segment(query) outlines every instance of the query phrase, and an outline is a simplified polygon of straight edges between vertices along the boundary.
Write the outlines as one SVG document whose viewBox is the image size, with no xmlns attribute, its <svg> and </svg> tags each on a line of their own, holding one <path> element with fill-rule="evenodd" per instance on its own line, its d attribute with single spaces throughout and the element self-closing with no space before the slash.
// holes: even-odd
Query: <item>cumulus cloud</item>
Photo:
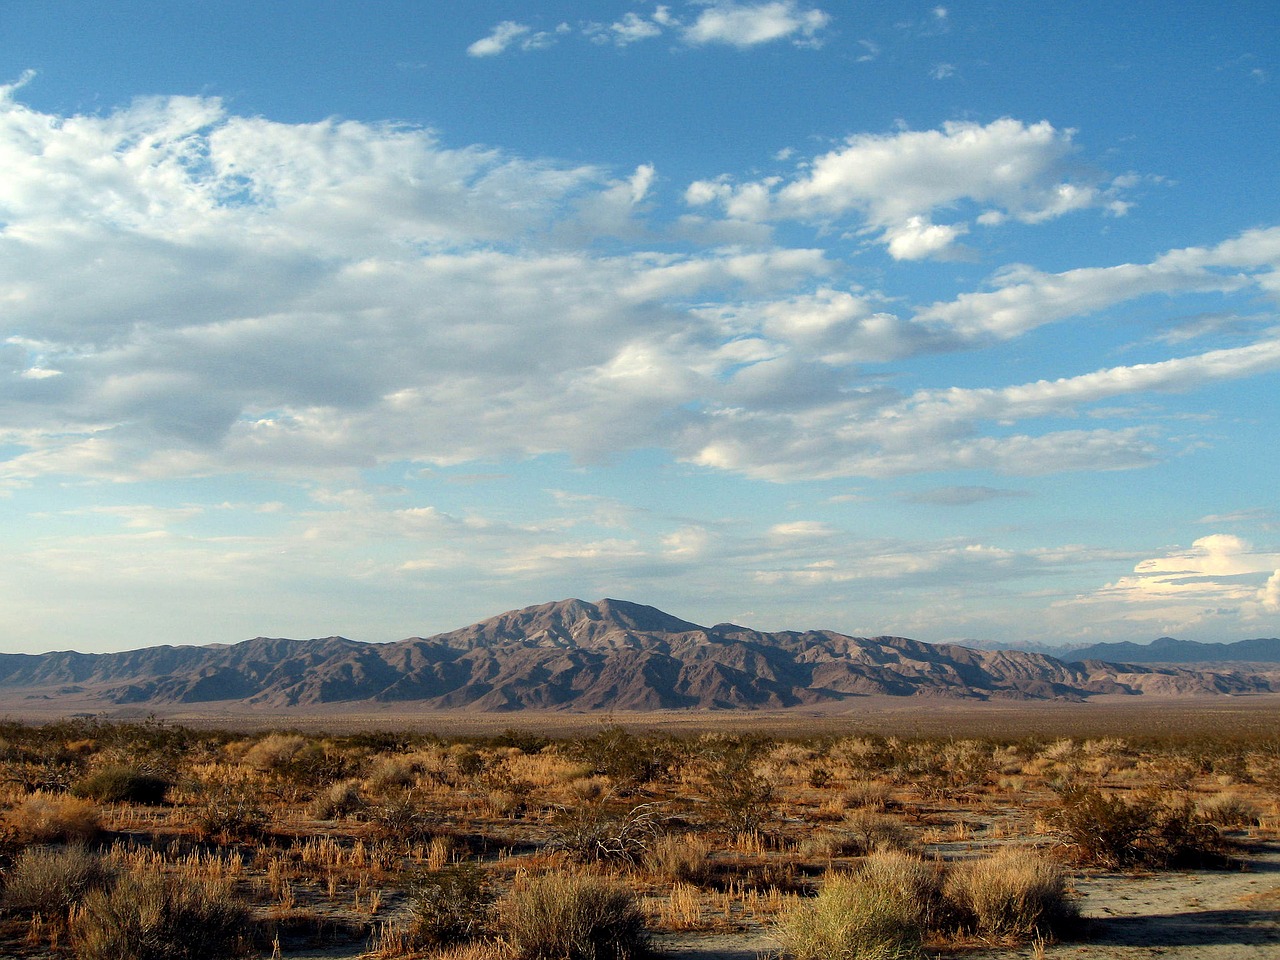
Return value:
<svg viewBox="0 0 1280 960">
<path fill-rule="evenodd" d="M 1261 590 L 1259 599 L 1263 609 L 1269 613 L 1280 613 L 1280 569 L 1276 569 Z"/>
<path fill-rule="evenodd" d="M 802 7 L 794 0 L 779 0 L 763 3 L 739 3 L 719 0 L 703 10 L 683 32 L 684 39 L 692 45 L 723 44 L 745 48 L 789 38 L 812 45 L 830 22 L 830 15 L 819 9 Z"/>
<path fill-rule="evenodd" d="M 1044 222 L 1074 211 L 1097 206 L 1117 215 L 1125 210 L 1117 195 L 1119 187 L 1077 169 L 1072 130 L 1058 130 L 1046 121 L 1030 124 L 1007 118 L 984 125 L 971 122 L 948 122 L 941 130 L 901 132 L 889 135 L 862 134 L 848 138 L 843 145 L 804 164 L 792 179 L 773 178 L 735 185 L 729 177 L 690 184 L 685 201 L 695 206 L 718 202 L 730 218 L 843 222 L 854 217 L 863 231 L 885 244 L 896 259 L 919 259 L 938 254 L 971 229 L 970 220 L 936 223 L 936 215 L 963 205 L 972 210 L 972 222 L 989 227 L 1010 218 L 1028 224 Z"/>
<path fill-rule="evenodd" d="M 215 98 L 152 98 L 95 116 L 51 116 L 26 108 L 7 87 L 0 99 L 0 293 L 7 327 L 0 348 L 0 482 L 21 485 L 52 474 L 124 479 L 182 477 L 249 470 L 292 476 L 357 470 L 397 461 L 442 465 L 559 453 L 590 463 L 643 447 L 711 468 L 782 481 L 956 469 L 1018 473 L 1143 467 L 1168 454 L 1169 441 L 1154 424 L 1137 421 L 1083 431 L 1052 422 L 1113 398 L 1196 388 L 1280 370 L 1280 339 L 1264 330 L 1246 345 L 1019 384 L 910 390 L 859 368 L 980 345 L 1151 293 L 1266 293 L 1280 259 L 1280 229 L 1255 229 L 1211 247 L 1172 250 L 1149 263 L 1045 273 L 1021 266 L 999 272 L 988 288 L 913 310 L 881 292 L 841 284 L 842 267 L 818 247 L 680 245 L 653 214 L 663 178 L 651 163 L 621 173 L 445 144 L 430 129 L 348 121 L 289 124 L 233 115 Z M 860 202 L 904 242 L 931 247 L 924 215 L 959 189 L 920 185 L 873 199 L 841 201 L 814 167 L 799 195 L 792 184 L 762 184 L 758 193 L 704 183 L 709 203 L 729 188 L 734 201 L 769 212 L 782 202 L 832 212 Z M 1039 215 L 1027 177 L 1001 207 Z M 927 153 L 958 130 L 912 142 Z M 911 152 L 897 139 L 875 148 Z"/>
<path fill-rule="evenodd" d="M 1122 605 L 1136 618 L 1157 619 L 1166 624 L 1195 624 L 1203 618 L 1228 614 L 1250 619 L 1280 611 L 1280 553 L 1257 549 L 1247 540 L 1231 534 L 1215 534 L 1195 540 L 1189 549 L 1143 560 L 1135 566 L 1133 572 L 1078 600 L 1079 605 Z"/>
</svg>

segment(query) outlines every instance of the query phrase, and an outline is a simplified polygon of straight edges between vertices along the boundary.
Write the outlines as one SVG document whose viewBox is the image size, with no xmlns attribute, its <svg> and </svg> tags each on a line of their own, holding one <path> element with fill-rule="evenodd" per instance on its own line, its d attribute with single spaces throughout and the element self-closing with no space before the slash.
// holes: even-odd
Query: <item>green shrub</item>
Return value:
<svg viewBox="0 0 1280 960">
<path fill-rule="evenodd" d="M 71 790 L 74 795 L 106 803 L 119 803 L 124 802 L 154 805 L 163 803 L 170 784 L 164 778 L 147 773 L 135 767 L 123 765 L 113 765 L 99 770 L 76 783 Z"/>
<path fill-rule="evenodd" d="M 112 871 L 99 854 L 79 845 L 61 848 L 29 847 L 20 854 L 7 874 L 1 903 L 6 911 L 64 917 L 68 908 L 82 900 L 90 891 L 107 885 L 113 876 Z"/>
<path fill-rule="evenodd" d="M 1078 918 L 1078 909 L 1069 891 L 1067 876 L 1060 865 L 1034 850 L 1009 846 L 991 856 L 959 863 L 952 868 L 944 888 L 946 897 L 964 919 L 983 935 L 1017 940 L 1063 932 Z"/>
<path fill-rule="evenodd" d="M 267 812 L 259 805 L 247 789 L 234 785 L 223 785 L 214 788 L 207 793 L 194 812 L 194 831 L 200 839 L 227 843 L 260 839 L 265 834 L 269 819 Z"/>
<path fill-rule="evenodd" d="M 704 745 L 703 758 L 708 805 L 716 822 L 731 833 L 749 833 L 757 831 L 773 816 L 774 785 L 768 778 L 757 773 L 756 762 L 764 744 L 755 738 L 717 738 Z"/>
<path fill-rule="evenodd" d="M 245 903 L 232 895 L 228 885 L 186 875 L 167 876 L 156 873 L 131 872 L 122 876 L 112 888 L 91 891 L 72 918 L 70 926 L 71 945 L 77 960 L 218 960 L 246 953 L 249 946 L 247 933 L 250 914 Z"/>
<path fill-rule="evenodd" d="M 457 864 L 421 875 L 411 890 L 413 920 L 410 938 L 414 946 L 434 949 L 472 941 L 484 935 L 490 927 L 494 896 L 482 869 L 473 864 Z"/>
<path fill-rule="evenodd" d="M 583 739 L 572 746 L 571 753 L 586 764 L 593 774 L 608 776 L 618 791 L 625 794 L 657 778 L 666 771 L 670 757 L 656 738 L 640 738 L 620 726 L 614 725 L 606 728 L 591 737 Z"/>
<path fill-rule="evenodd" d="M 1190 801 L 1169 805 L 1145 797 L 1127 801 L 1118 797 L 1109 797 L 1094 788 L 1072 790 L 1065 794 L 1059 816 L 1065 838 L 1082 862 L 1114 869 L 1138 866 L 1156 867 L 1221 865 L 1226 863 L 1217 829 L 1196 813 Z"/>
<path fill-rule="evenodd" d="M 572 875 L 550 874 L 529 881 L 513 889 L 499 904 L 500 929 L 511 947 L 515 960 L 632 960 L 649 953 L 649 940 L 643 916 L 631 891 L 625 887 L 599 878 Z"/>
</svg>

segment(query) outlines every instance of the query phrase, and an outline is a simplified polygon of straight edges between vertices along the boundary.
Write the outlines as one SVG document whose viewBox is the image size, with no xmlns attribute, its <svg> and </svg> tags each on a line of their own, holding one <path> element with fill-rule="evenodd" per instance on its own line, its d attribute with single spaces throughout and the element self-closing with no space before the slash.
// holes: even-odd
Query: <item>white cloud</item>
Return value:
<svg viewBox="0 0 1280 960">
<path fill-rule="evenodd" d="M 1228 616 L 1248 621 L 1280 610 L 1280 553 L 1256 549 L 1249 541 L 1231 534 L 1215 534 L 1197 539 L 1189 549 L 1139 561 L 1131 573 L 1090 594 L 1079 598 L 1070 605 L 1077 608 L 1124 609 L 1127 619 L 1156 621 L 1162 625 L 1162 632 L 1173 633 L 1201 624 L 1204 620 Z"/>
<path fill-rule="evenodd" d="M 816 8 L 805 9 L 795 0 L 779 0 L 763 3 L 737 3 L 730 0 L 718 0 L 699 14 L 695 21 L 684 29 L 683 38 L 692 45 L 723 44 L 744 48 L 794 37 L 798 42 L 813 43 L 830 22 L 830 15 Z"/>
<path fill-rule="evenodd" d="M 961 294 L 951 302 L 937 303 L 918 312 L 913 320 L 927 327 L 947 331 L 967 340 L 989 337 L 1004 339 L 1022 334 L 1038 326 L 1076 316 L 1085 316 L 1120 303 L 1147 295 L 1219 292 L 1227 293 L 1266 283 L 1268 273 L 1254 275 L 1249 271 L 1280 269 L 1280 228 L 1251 230 L 1211 248 L 1187 248 L 1167 252 L 1150 263 L 1079 268 L 1052 275 L 1024 266 L 1007 267 L 994 278 L 994 290 Z"/>
<path fill-rule="evenodd" d="M 719 202 L 730 217 L 763 220 L 841 221 L 851 217 L 861 219 L 863 230 L 889 245 L 891 255 L 904 260 L 940 253 L 970 227 L 966 220 L 935 224 L 935 215 L 965 205 L 972 208 L 975 222 L 991 226 L 1008 217 L 1032 225 L 1089 207 L 1101 207 L 1117 214 L 1116 187 L 1075 170 L 1073 131 L 1056 129 L 1046 121 L 1028 125 L 1008 117 L 983 126 L 972 122 L 949 122 L 940 130 L 850 137 L 842 147 L 813 159 L 789 182 L 775 178 L 735 185 L 726 178 L 692 183 L 685 196 L 693 206 Z"/>
<path fill-rule="evenodd" d="M 472 43 L 467 49 L 467 54 L 475 58 L 500 55 L 513 46 L 525 51 L 545 48 L 555 42 L 555 35 L 550 32 L 533 30 L 530 26 L 509 20 L 498 23 L 490 34 Z M 562 28 L 555 33 L 565 32 Z"/>
<path fill-rule="evenodd" d="M 653 19 L 647 19 L 633 12 L 629 12 L 608 26 L 607 31 L 603 29 L 593 35 L 593 40 L 599 42 L 611 42 L 619 46 L 627 46 L 634 43 L 661 36 L 670 18 L 666 7 L 659 7 Z"/>
<path fill-rule="evenodd" d="M 0 346 L 0 438 L 7 444 L 0 482 L 12 486 L 53 474 L 119 480 L 254 471 L 284 476 L 343 475 L 392 461 L 438 464 L 562 454 L 591 463 L 637 448 L 660 449 L 691 463 L 780 481 L 953 469 L 1031 474 L 1052 470 L 1126 469 L 1156 462 L 1171 446 L 1155 417 L 1084 431 L 1036 421 L 1073 416 L 1103 400 L 1158 391 L 1183 391 L 1280 370 L 1280 339 L 1264 331 L 1246 345 L 1021 384 L 915 390 L 864 376 L 858 367 L 979 345 L 1148 294 L 1263 291 L 1280 260 L 1280 229 L 1250 231 L 1212 247 L 1175 249 L 1150 262 L 1046 274 L 1024 266 L 1001 271 L 988 289 L 910 312 L 879 292 L 840 287 L 841 265 L 819 248 L 759 245 L 681 248 L 654 218 L 663 180 L 650 163 L 617 177 L 592 167 L 526 160 L 489 149 L 445 147 L 431 131 L 399 125 L 332 121 L 290 125 L 231 115 L 216 99 L 151 99 L 96 116 L 54 117 L 15 103 L 10 90 L 0 102 L 0 301 L 5 304 L 6 339 Z M 956 191 L 923 186 L 873 201 L 900 257 L 944 250 L 960 228 L 904 212 L 941 203 Z M 758 197 L 721 181 L 690 186 L 690 197 L 775 208 L 797 185 L 761 182 Z M 875 142 L 891 153 L 932 150 L 956 130 L 921 140 Z M 816 165 L 808 179 L 814 205 L 839 206 Z"/>
<path fill-rule="evenodd" d="M 1259 599 L 1263 609 L 1269 613 L 1280 613 L 1280 569 L 1277 569 L 1267 581 L 1260 592 Z"/>
</svg>

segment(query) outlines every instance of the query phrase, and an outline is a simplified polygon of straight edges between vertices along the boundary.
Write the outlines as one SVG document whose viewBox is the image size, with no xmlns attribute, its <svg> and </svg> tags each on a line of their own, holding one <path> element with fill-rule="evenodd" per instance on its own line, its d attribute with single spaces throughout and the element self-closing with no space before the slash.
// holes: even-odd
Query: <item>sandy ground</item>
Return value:
<svg viewBox="0 0 1280 960">
<path fill-rule="evenodd" d="M 1077 886 L 1085 919 L 1083 937 L 1046 946 L 1044 956 L 1049 960 L 1259 960 L 1280 959 L 1280 844 L 1247 856 L 1244 870 L 1175 872 L 1145 875 L 1098 874 L 1080 879 Z M 667 935 L 656 938 L 656 945 L 665 956 L 687 960 L 754 960 L 776 956 L 779 945 L 766 929 L 749 933 L 704 935 Z M 976 944 L 960 950 L 927 953 L 942 960 L 1011 960 L 1036 956 L 1032 944 L 1013 949 Z"/>
<path fill-rule="evenodd" d="M 777 736 L 859 735 L 876 734 L 902 737 L 975 736 L 1018 739 L 1029 735 L 1049 738 L 1119 736 L 1227 737 L 1256 735 L 1259 729 L 1275 729 L 1280 720 L 1280 693 L 1243 696 L 1166 697 L 1151 696 L 1097 696 L 1084 703 L 875 696 L 861 697 L 820 710 L 686 710 L 659 712 L 600 712 L 528 711 L 485 713 L 466 710 L 424 711 L 411 704 L 330 704 L 283 711 L 224 704 L 105 708 L 101 702 L 59 695 L 36 698 L 9 690 L 0 690 L 0 719 L 31 723 L 48 722 L 76 715 L 110 721 L 141 721 L 150 716 L 173 723 L 236 730 L 296 729 L 309 733 L 399 729 L 453 736 L 492 736 L 511 729 L 557 737 L 588 735 L 614 723 L 639 732 L 651 731 L 680 736 L 727 730 Z"/>
<path fill-rule="evenodd" d="M 1230 871 L 1175 871 L 1144 875 L 1094 874 L 1080 878 L 1077 883 L 1084 920 L 1080 937 L 1045 946 L 1045 960 L 1276 960 L 1280 957 L 1280 843 L 1244 856 L 1244 868 Z M 778 956 L 779 944 L 765 926 L 747 932 L 659 934 L 654 943 L 660 956 L 677 960 L 767 960 Z M 927 956 L 939 960 L 1018 960 L 1037 956 L 1034 944 L 1013 948 L 975 943 L 957 949 L 927 952 Z M 297 960 L 353 960 L 359 953 L 350 947 L 284 953 Z"/>
</svg>

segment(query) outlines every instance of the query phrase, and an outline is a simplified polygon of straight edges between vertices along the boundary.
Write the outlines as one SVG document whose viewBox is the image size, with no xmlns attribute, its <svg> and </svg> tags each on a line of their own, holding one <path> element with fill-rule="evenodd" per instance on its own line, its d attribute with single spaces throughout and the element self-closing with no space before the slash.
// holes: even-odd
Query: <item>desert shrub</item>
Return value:
<svg viewBox="0 0 1280 960">
<path fill-rule="evenodd" d="M 40 843 L 63 842 L 86 842 L 95 838 L 101 831 L 101 822 L 97 806 L 88 799 L 37 792 L 23 801 L 10 815 L 10 824 L 18 834 L 33 842 Z"/>
<path fill-rule="evenodd" d="M 409 843 L 429 839 L 434 835 L 437 818 L 421 804 L 412 791 L 405 791 L 369 808 L 368 812 L 371 834 L 376 838 L 386 840 L 397 840 Z"/>
<path fill-rule="evenodd" d="M 583 739 L 570 746 L 571 755 L 580 760 L 596 775 L 608 776 L 620 793 L 627 793 L 653 780 L 665 772 L 670 758 L 656 739 L 636 737 L 621 726 L 609 726 L 591 737 Z"/>
<path fill-rule="evenodd" d="M 528 755 L 537 754 L 552 744 L 552 740 L 545 736 L 531 731 L 514 728 L 507 728 L 502 733 L 490 738 L 489 745 L 496 748 L 511 747 L 519 750 L 523 753 Z"/>
<path fill-rule="evenodd" d="M 219 960 L 247 952 L 249 913 L 247 905 L 232 894 L 228 885 L 185 874 L 169 876 L 134 871 L 122 876 L 112 888 L 92 891 L 73 915 L 70 926 L 71 943 L 77 960 Z"/>
<path fill-rule="evenodd" d="M 1078 909 L 1069 892 L 1068 878 L 1060 865 L 1034 850 L 1009 846 L 988 857 L 962 862 L 954 866 L 946 880 L 944 891 L 946 898 L 979 933 L 988 936 L 1021 940 L 1037 934 L 1041 936 L 1064 931 L 1078 916 Z"/>
<path fill-rule="evenodd" d="M 1261 814 L 1258 808 L 1246 798 L 1234 793 L 1219 793 L 1202 800 L 1199 805 L 1199 813 L 1207 822 L 1219 827 L 1234 828 L 1253 826 L 1259 823 Z"/>
<path fill-rule="evenodd" d="M 79 781 L 72 787 L 72 794 L 106 803 L 119 803 L 123 802 L 154 805 L 163 803 L 170 784 L 166 779 L 129 765 L 113 765 L 102 768 Z"/>
<path fill-rule="evenodd" d="M 864 808 L 851 811 L 844 816 L 844 826 L 856 839 L 860 845 L 859 853 L 869 853 L 876 850 L 909 850 L 912 846 L 912 836 L 903 822 L 895 816 Z"/>
<path fill-rule="evenodd" d="M 599 878 L 564 874 L 548 874 L 517 886 L 499 903 L 498 913 L 501 931 L 509 943 L 516 960 L 632 960 L 648 953 L 649 939 L 643 915 L 632 892 L 624 886 Z"/>
<path fill-rule="evenodd" d="M 260 839 L 265 834 L 269 819 L 268 814 L 245 787 L 233 784 L 226 784 L 212 787 L 193 810 L 193 830 L 200 839 L 227 843 Z"/>
<path fill-rule="evenodd" d="M 100 855 L 80 845 L 59 848 L 29 847 L 18 856 L 5 878 L 6 883 L 0 903 L 8 911 L 37 914 L 48 916 L 65 915 L 69 907 L 81 901 L 91 890 L 107 885 L 112 876 L 112 871 Z"/>
<path fill-rule="evenodd" d="M 918 856 L 898 850 L 881 849 L 871 853 L 860 863 L 857 875 L 863 883 L 888 892 L 912 904 L 916 923 L 923 929 L 935 924 L 944 908 L 942 892 L 943 876 L 939 864 L 925 861 Z"/>
<path fill-rule="evenodd" d="M 332 784 L 313 801 L 311 811 L 316 818 L 325 820 L 343 818 L 357 813 L 365 808 L 366 802 L 362 796 L 357 781 L 343 781 Z"/>
<path fill-rule="evenodd" d="M 1170 806 L 1145 797 L 1131 801 L 1104 795 L 1095 788 L 1072 790 L 1065 795 L 1058 816 L 1067 843 L 1071 845 L 1082 862 L 1117 869 L 1135 866 L 1161 867 L 1195 865 L 1207 866 L 1223 863 L 1219 836 L 1213 825 L 1197 815 L 1189 800 Z"/>
<path fill-rule="evenodd" d="M 855 874 L 828 874 L 817 896 L 794 905 L 782 915 L 778 930 L 783 955 L 798 960 L 912 960 L 922 956 L 922 942 L 938 896 L 938 876 L 924 863 L 901 854 L 876 854 Z"/>
<path fill-rule="evenodd" d="M 410 892 L 413 917 L 410 938 L 414 946 L 434 949 L 472 941 L 484 935 L 490 926 L 494 895 L 481 868 L 473 864 L 457 864 L 421 875 Z"/>
<path fill-rule="evenodd" d="M 860 855 L 866 851 L 859 837 L 847 830 L 818 829 L 806 834 L 799 844 L 798 853 L 803 857 L 828 859 L 838 857 Z"/>
<path fill-rule="evenodd" d="M 888 784 L 872 780 L 862 780 L 851 783 L 845 792 L 844 799 L 847 806 L 872 809 L 882 811 L 886 810 L 890 804 L 891 794 L 891 789 Z"/>
<path fill-rule="evenodd" d="M 764 744 L 752 738 L 717 738 L 704 745 L 703 756 L 706 795 L 711 814 L 716 823 L 730 833 L 754 833 L 774 816 L 773 804 L 775 791 L 772 781 L 756 772 L 756 760 Z"/>
<path fill-rule="evenodd" d="M 375 760 L 366 780 L 366 784 L 370 791 L 377 793 L 385 793 L 414 786 L 416 774 L 412 762 L 403 756 L 383 756 Z"/>
<path fill-rule="evenodd" d="M 711 876 L 710 847 L 706 842 L 692 835 L 667 834 L 655 838 L 643 854 L 643 865 L 652 875 L 668 883 L 703 884 Z"/>
<path fill-rule="evenodd" d="M 601 803 L 582 807 L 563 809 L 556 816 L 548 845 L 550 849 L 563 851 L 579 862 L 618 861 L 634 865 L 662 835 L 657 804 L 643 804 L 627 809 L 616 809 Z"/>
<path fill-rule="evenodd" d="M 243 757 L 243 762 L 258 771 L 269 772 L 284 770 L 307 745 L 306 738 L 298 734 L 271 733 L 249 746 Z"/>
<path fill-rule="evenodd" d="M 810 770 L 807 780 L 809 786 L 816 789 L 825 789 L 834 785 L 834 776 L 829 768 L 821 766 L 816 766 Z"/>
</svg>

